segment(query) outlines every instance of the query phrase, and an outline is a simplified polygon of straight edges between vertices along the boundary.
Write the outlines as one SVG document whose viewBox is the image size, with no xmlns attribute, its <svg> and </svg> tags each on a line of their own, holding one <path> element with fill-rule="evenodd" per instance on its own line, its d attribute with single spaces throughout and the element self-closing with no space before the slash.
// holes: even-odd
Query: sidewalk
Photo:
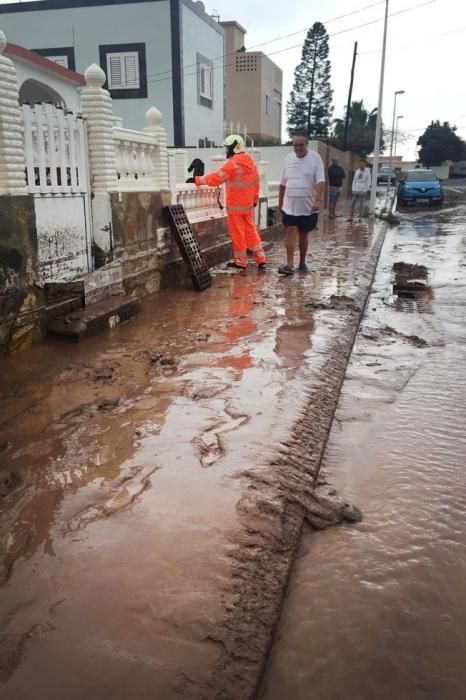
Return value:
<svg viewBox="0 0 466 700">
<path fill-rule="evenodd" d="M 331 222 L 323 220 L 310 245 L 309 264 L 313 271 L 309 276 L 279 277 L 275 268 L 285 259 L 282 244 L 275 244 L 265 275 L 251 267 L 246 274 L 217 270 L 212 288 L 201 294 L 189 291 L 165 292 L 145 300 L 139 318 L 75 347 L 51 342 L 3 361 L 0 370 L 4 396 L 0 403 L 0 446 L 3 471 L 2 557 L 0 617 L 4 634 L 0 649 L 1 697 L 83 699 L 247 698 L 254 691 L 279 613 L 283 592 L 305 516 L 318 528 L 342 518 L 342 509 L 317 475 L 340 389 L 383 239 L 384 225 L 365 223 L 350 230 L 343 217 Z"/>
</svg>

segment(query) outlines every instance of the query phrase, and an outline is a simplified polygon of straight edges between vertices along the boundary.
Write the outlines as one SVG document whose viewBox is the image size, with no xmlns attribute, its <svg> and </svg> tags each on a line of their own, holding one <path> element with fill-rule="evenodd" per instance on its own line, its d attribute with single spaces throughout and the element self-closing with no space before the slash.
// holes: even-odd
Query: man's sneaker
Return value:
<svg viewBox="0 0 466 700">
<path fill-rule="evenodd" d="M 311 270 L 310 269 L 307 265 L 306 263 L 300 263 L 298 270 L 299 272 L 305 274 L 309 274 Z"/>
<path fill-rule="evenodd" d="M 288 265 L 286 264 L 281 266 L 278 269 L 278 273 L 281 274 L 286 275 L 290 275 L 294 274 L 295 270 Z"/>
</svg>

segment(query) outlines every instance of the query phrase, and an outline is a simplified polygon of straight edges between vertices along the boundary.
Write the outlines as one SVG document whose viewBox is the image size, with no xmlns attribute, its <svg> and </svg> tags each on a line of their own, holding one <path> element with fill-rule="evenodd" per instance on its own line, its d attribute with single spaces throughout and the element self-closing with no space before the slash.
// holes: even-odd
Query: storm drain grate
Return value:
<svg viewBox="0 0 466 700">
<path fill-rule="evenodd" d="M 425 313 L 430 311 L 430 304 L 432 297 L 432 291 L 430 287 L 427 283 L 428 271 L 426 267 L 421 265 L 399 262 L 394 264 L 393 269 L 395 273 L 395 280 L 393 286 L 393 295 L 395 298 L 395 307 L 399 310 L 412 312 L 416 311 Z"/>
<path fill-rule="evenodd" d="M 198 243 L 182 205 L 173 205 L 165 208 L 169 219 L 172 231 L 184 261 L 188 264 L 193 282 L 194 286 L 199 292 L 211 286 L 212 282 L 212 278 L 202 254 Z"/>
</svg>

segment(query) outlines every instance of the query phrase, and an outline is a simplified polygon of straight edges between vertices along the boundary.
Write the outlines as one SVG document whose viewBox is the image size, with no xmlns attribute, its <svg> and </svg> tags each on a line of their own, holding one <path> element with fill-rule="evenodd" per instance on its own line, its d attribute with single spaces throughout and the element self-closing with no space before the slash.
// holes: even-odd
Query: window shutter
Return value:
<svg viewBox="0 0 466 700">
<path fill-rule="evenodd" d="M 122 52 L 120 53 L 111 53 L 107 54 L 107 70 L 108 84 L 110 89 L 140 89 L 139 62 L 139 56 L 137 52 Z"/>
<path fill-rule="evenodd" d="M 107 56 L 108 76 L 108 80 L 109 88 L 119 88 L 124 87 L 123 79 L 122 62 L 122 55 L 113 54 Z"/>
<path fill-rule="evenodd" d="M 206 64 L 200 64 L 200 95 L 207 99 L 212 99 L 212 72 L 210 67 Z"/>
<path fill-rule="evenodd" d="M 129 54 L 124 57 L 125 70 L 126 76 L 126 87 L 131 88 L 139 88 L 139 68 L 138 59 L 137 55 L 133 54 Z"/>
<path fill-rule="evenodd" d="M 68 68 L 68 57 L 66 56 L 47 56 L 46 58 L 51 61 L 65 68 Z"/>
<path fill-rule="evenodd" d="M 205 86 L 205 70 L 204 66 L 201 66 L 200 77 L 200 89 L 201 95 L 205 96 L 205 91 L 206 93 Z"/>
</svg>

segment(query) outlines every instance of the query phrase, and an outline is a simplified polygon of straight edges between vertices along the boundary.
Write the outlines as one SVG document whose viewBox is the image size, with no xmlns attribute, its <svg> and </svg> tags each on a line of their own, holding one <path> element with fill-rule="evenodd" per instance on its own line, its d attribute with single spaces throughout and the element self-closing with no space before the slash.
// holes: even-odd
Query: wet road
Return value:
<svg viewBox="0 0 466 700">
<path fill-rule="evenodd" d="M 466 691 L 466 500 L 465 477 L 466 453 L 466 333 L 464 303 L 466 287 L 465 238 L 466 208 L 463 195 L 456 207 L 446 206 L 442 212 L 419 211 L 403 212 L 401 226 L 387 234 L 368 308 L 349 365 L 323 466 L 329 481 L 364 509 L 365 521 L 353 529 L 346 526 L 303 537 L 261 694 L 263 700 L 336 700 L 347 698 L 354 700 L 462 700 Z M 402 262 L 414 265 L 420 289 L 414 296 L 405 285 L 393 296 L 394 264 Z"/>
<path fill-rule="evenodd" d="M 329 343 L 342 340 L 358 319 L 354 309 L 318 313 L 316 306 L 322 299 L 351 297 L 372 278 L 372 268 L 367 266 L 376 237 L 367 223 L 350 231 L 340 221 L 322 225 L 314 239 L 310 258 L 313 274 L 280 280 L 274 270 L 284 255 L 280 247 L 271 256 L 271 268 L 265 275 L 253 269 L 244 274 L 217 272 L 214 286 L 201 295 L 194 292 L 161 293 L 144 302 L 142 314 L 132 322 L 77 346 L 48 343 L 2 362 L 0 414 L 1 485 L 0 697 L 10 700 L 37 698 L 104 699 L 213 697 L 217 680 L 226 675 L 212 673 L 225 655 L 234 656 L 236 641 L 224 642 L 221 630 L 226 611 L 237 605 L 237 555 L 250 546 L 241 539 L 249 516 L 242 496 L 255 491 L 253 469 L 267 469 L 298 417 L 306 392 L 302 381 L 324 383 L 320 369 L 327 359 Z M 262 657 L 257 650 L 239 671 L 239 678 L 254 677 Z M 199 690 L 199 679 L 213 674 L 207 694 Z M 275 502 L 263 506 L 280 520 L 280 505 Z M 227 697 L 246 697 L 232 682 Z M 272 613 L 262 632 L 266 643 L 274 618 Z M 291 557 L 295 543 L 290 541 L 284 554 Z"/>
</svg>

